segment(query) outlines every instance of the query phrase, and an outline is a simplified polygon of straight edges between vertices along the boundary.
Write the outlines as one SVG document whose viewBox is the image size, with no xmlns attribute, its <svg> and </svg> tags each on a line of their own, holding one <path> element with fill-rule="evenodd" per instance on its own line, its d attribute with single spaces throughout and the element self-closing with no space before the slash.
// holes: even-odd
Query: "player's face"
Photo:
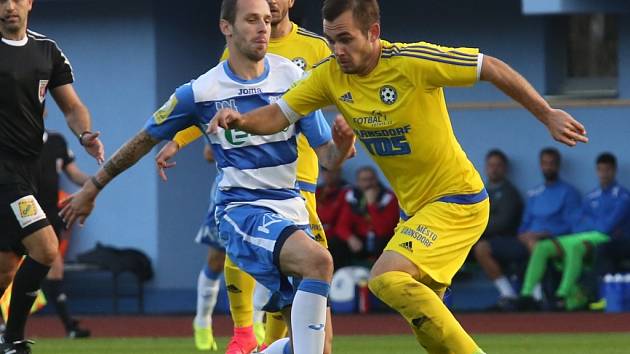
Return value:
<svg viewBox="0 0 630 354">
<path fill-rule="evenodd" d="M 237 50 L 251 60 L 258 61 L 262 60 L 266 54 L 270 36 L 270 31 L 271 15 L 269 6 L 265 0 L 240 0 L 238 3 L 237 12 L 234 25 L 231 28 L 231 38 Z"/>
<path fill-rule="evenodd" d="M 559 168 L 560 166 L 559 162 L 555 156 L 550 154 L 542 154 L 540 161 L 541 169 L 546 181 L 553 181 L 557 180 L 559 172 Z"/>
<path fill-rule="evenodd" d="M 282 21 L 283 19 L 287 17 L 290 8 L 292 8 L 295 0 L 267 0 L 270 7 L 272 17 L 271 24 L 276 25 Z"/>
<path fill-rule="evenodd" d="M 375 53 L 375 46 L 379 45 L 378 38 L 380 34 L 380 28 L 378 24 L 373 24 L 367 33 L 358 26 L 355 21 L 350 9 L 331 21 L 324 20 L 324 33 L 342 71 L 347 74 L 362 74 L 368 71 L 366 68 L 373 62 L 372 57 Z"/>
<path fill-rule="evenodd" d="M 493 155 L 489 157 L 486 161 L 486 174 L 490 183 L 499 183 L 505 179 L 506 171 L 507 170 L 505 164 L 501 158 Z"/>
<path fill-rule="evenodd" d="M 615 179 L 616 173 L 616 168 L 612 164 L 604 163 L 598 163 L 597 166 L 597 173 L 601 188 L 602 187 L 606 187 L 613 183 Z"/>
<path fill-rule="evenodd" d="M 16 33 L 26 28 L 27 19 L 29 11 L 32 9 L 32 0 L 0 0 L 0 32 L 7 33 Z"/>
</svg>

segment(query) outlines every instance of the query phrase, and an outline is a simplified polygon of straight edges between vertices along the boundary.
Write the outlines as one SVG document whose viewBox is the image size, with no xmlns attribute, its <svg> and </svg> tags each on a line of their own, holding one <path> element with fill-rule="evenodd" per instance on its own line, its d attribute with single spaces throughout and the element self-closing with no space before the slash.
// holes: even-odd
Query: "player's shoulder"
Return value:
<svg viewBox="0 0 630 354">
<path fill-rule="evenodd" d="M 315 45 L 319 45 L 328 47 L 328 43 L 326 39 L 322 36 L 314 32 L 308 30 L 302 27 L 297 27 L 296 35 L 303 40 L 313 44 Z"/>
<path fill-rule="evenodd" d="M 202 100 L 205 101 L 213 100 L 221 95 L 221 88 L 225 87 L 225 83 L 230 81 L 227 77 L 224 66 L 228 64 L 225 60 L 218 63 L 218 64 L 190 82 L 183 85 L 178 88 L 179 93 L 188 90 L 194 95 L 196 101 Z"/>
<path fill-rule="evenodd" d="M 468 65 L 473 66 L 477 65 L 478 55 L 478 48 L 456 48 L 448 47 L 423 41 L 415 42 L 389 42 L 385 40 L 381 40 L 382 45 L 381 58 L 388 59 L 394 58 L 409 61 L 430 61 L 462 65 Z"/>
<path fill-rule="evenodd" d="M 270 75 L 275 79 L 282 77 L 287 77 L 289 80 L 294 81 L 302 77 L 305 72 L 300 68 L 292 61 L 282 56 L 270 53 L 266 53 L 266 59 L 269 65 Z"/>
</svg>

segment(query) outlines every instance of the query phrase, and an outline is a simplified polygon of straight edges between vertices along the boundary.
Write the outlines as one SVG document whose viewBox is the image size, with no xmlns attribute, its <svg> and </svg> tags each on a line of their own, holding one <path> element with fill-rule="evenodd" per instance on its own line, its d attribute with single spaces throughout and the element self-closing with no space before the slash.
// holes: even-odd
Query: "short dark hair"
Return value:
<svg viewBox="0 0 630 354">
<path fill-rule="evenodd" d="M 238 0 L 223 0 L 221 5 L 220 18 L 220 19 L 225 20 L 231 24 L 234 24 L 236 18 L 237 6 Z"/>
<path fill-rule="evenodd" d="M 617 163 L 616 158 L 612 153 L 608 152 L 604 152 L 599 155 L 596 160 L 596 164 L 607 164 L 612 165 L 616 170 L 617 166 Z"/>
<path fill-rule="evenodd" d="M 367 32 L 372 24 L 380 22 L 380 9 L 377 0 L 324 0 L 322 11 L 322 17 L 328 21 L 332 21 L 339 17 L 343 13 L 348 10 L 352 10 L 353 17 L 363 32 Z"/>
<path fill-rule="evenodd" d="M 508 165 L 508 159 L 504 152 L 499 149 L 491 149 L 486 155 L 485 159 L 487 160 L 493 157 L 497 157 L 502 160 L 502 162 L 506 165 Z"/>
<path fill-rule="evenodd" d="M 541 160 L 544 155 L 549 155 L 553 157 L 559 165 L 561 161 L 561 156 L 559 152 L 556 148 L 550 147 L 546 147 L 541 150 L 539 156 Z"/>
</svg>

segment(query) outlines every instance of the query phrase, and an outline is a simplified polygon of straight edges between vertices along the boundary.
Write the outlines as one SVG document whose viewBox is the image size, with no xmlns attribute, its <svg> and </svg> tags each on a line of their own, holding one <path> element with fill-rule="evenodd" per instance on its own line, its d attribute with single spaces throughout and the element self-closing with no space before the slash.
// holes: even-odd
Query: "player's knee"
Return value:
<svg viewBox="0 0 630 354">
<path fill-rule="evenodd" d="M 304 278 L 312 278 L 324 280 L 330 282 L 332 277 L 333 269 L 333 263 L 331 254 L 327 250 L 322 247 L 317 246 L 314 250 L 309 256 L 304 265 Z"/>
<path fill-rule="evenodd" d="M 212 257 L 208 259 L 208 266 L 211 271 L 215 273 L 219 273 L 223 272 L 223 270 L 225 262 L 225 256 L 223 253 L 223 256 L 218 255 Z"/>
<path fill-rule="evenodd" d="M 49 266 L 53 264 L 58 255 L 58 249 L 55 247 L 44 246 L 28 252 L 29 256 L 39 263 Z"/>
</svg>

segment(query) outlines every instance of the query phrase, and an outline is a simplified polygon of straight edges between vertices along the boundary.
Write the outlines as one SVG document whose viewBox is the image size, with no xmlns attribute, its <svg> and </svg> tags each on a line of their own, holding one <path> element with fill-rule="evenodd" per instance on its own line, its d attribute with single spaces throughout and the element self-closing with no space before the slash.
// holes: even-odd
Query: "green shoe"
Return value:
<svg viewBox="0 0 630 354">
<path fill-rule="evenodd" d="M 253 330 L 258 344 L 261 345 L 263 344 L 265 337 L 265 324 L 261 322 L 259 322 L 253 324 Z"/>
<path fill-rule="evenodd" d="M 197 325 L 193 325 L 194 331 L 195 347 L 196 345 L 197 350 L 204 351 L 217 351 L 218 347 L 213 335 L 212 327 L 198 327 Z"/>
</svg>

